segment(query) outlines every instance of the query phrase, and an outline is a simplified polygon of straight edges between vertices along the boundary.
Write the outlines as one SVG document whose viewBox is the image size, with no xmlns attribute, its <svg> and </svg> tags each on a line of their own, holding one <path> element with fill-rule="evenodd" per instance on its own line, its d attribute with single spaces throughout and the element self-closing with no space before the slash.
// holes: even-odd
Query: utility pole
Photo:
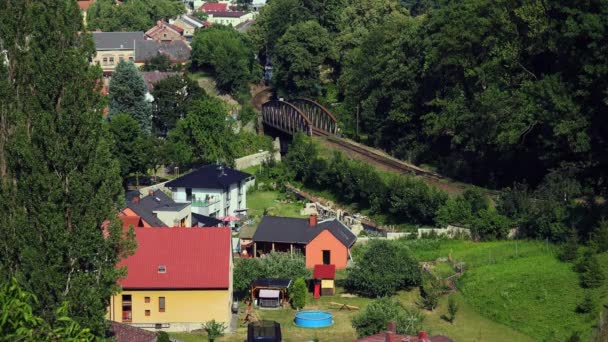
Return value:
<svg viewBox="0 0 608 342">
<path fill-rule="evenodd" d="M 359 140 L 359 106 L 360 106 L 358 102 L 356 112 L 356 132 L 357 140 Z"/>
</svg>

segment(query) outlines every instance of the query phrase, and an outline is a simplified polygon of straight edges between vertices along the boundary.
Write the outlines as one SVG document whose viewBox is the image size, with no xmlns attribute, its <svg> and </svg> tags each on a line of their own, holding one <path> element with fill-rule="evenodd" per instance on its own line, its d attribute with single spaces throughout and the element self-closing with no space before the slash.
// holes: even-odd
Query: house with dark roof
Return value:
<svg viewBox="0 0 608 342">
<path fill-rule="evenodd" d="M 127 276 L 118 282 L 122 290 L 111 298 L 108 313 L 108 319 L 144 329 L 172 331 L 189 331 L 201 328 L 201 324 L 212 320 L 229 323 L 231 316 L 232 294 L 232 268 L 231 232 L 229 228 L 208 228 L 204 229 L 182 228 L 135 228 L 136 241 L 138 246 L 134 254 L 121 261 L 117 266 L 127 268 Z"/>
<path fill-rule="evenodd" d="M 350 250 L 357 238 L 352 231 L 337 219 L 326 220 L 317 222 L 317 216 L 312 215 L 308 218 L 299 218 L 264 216 L 253 236 L 253 256 L 257 257 L 273 251 L 293 253 L 297 251 L 305 255 L 307 268 L 313 268 L 317 265 L 335 265 L 335 269 L 345 269 L 350 258 Z"/>
<path fill-rule="evenodd" d="M 253 176 L 247 173 L 230 168 L 212 164 L 200 168 L 166 183 L 165 187 L 171 189 L 173 200 L 178 203 L 190 203 L 192 208 L 192 213 L 217 218 L 232 215 L 236 215 L 246 209 L 246 191 L 249 181 L 253 180 Z"/>
<path fill-rule="evenodd" d="M 135 61 L 135 56 L 136 44 L 144 41 L 144 32 L 92 32 L 93 37 L 96 49 L 96 54 L 92 61 L 93 64 L 100 64 L 105 75 L 110 75 L 115 69 L 119 62 L 123 60 L 130 61 Z"/>
<path fill-rule="evenodd" d="M 154 90 L 154 85 L 159 82 L 165 79 L 170 77 L 182 75 L 182 72 L 164 72 L 156 70 L 155 71 L 141 72 L 143 78 L 146 83 L 148 91 L 151 92 Z"/>
<path fill-rule="evenodd" d="M 148 227 L 192 227 L 192 222 L 191 209 L 189 203 L 177 203 L 170 197 L 160 190 L 151 190 L 146 196 L 142 196 L 138 193 L 134 195 L 130 195 L 126 207 L 121 212 L 119 217 L 138 217 L 141 221 L 141 225 L 135 226 Z"/>
<path fill-rule="evenodd" d="M 148 60 L 160 54 L 167 56 L 172 64 L 185 63 L 191 59 L 191 48 L 184 40 L 166 41 L 145 40 L 137 43 L 135 53 L 135 63 L 139 65 L 143 64 Z"/>
</svg>

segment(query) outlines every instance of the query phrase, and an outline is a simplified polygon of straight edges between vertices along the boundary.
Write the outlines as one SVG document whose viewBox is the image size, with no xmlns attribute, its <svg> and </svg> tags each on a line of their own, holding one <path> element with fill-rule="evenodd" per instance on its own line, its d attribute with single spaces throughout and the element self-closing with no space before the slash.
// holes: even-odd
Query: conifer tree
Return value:
<svg viewBox="0 0 608 342">
<path fill-rule="evenodd" d="M 132 237 L 123 241 L 121 227 L 114 221 L 121 193 L 118 165 L 109 152 L 108 133 L 102 124 L 102 104 L 100 90 L 101 69 L 89 65 L 95 51 L 91 36 L 83 30 L 80 10 L 74 0 L 40 0 L 36 1 L 4 0 L 0 2 L 0 237 L 0 283 L 14 276 L 25 290 L 36 295 L 37 302 L 31 303 L 34 314 L 52 325 L 57 318 L 55 312 L 63 302 L 69 302 L 67 314 L 83 327 L 101 337 L 106 332 L 105 312 L 121 272 L 114 267 L 118 261 L 132 251 Z"/>
<path fill-rule="evenodd" d="M 118 113 L 124 113 L 130 115 L 139 122 L 144 131 L 150 132 L 152 124 L 152 104 L 146 99 L 147 89 L 145 82 L 141 74 L 135 65 L 131 62 L 121 61 L 116 68 L 109 86 L 110 106 L 109 116 L 111 117 Z"/>
</svg>

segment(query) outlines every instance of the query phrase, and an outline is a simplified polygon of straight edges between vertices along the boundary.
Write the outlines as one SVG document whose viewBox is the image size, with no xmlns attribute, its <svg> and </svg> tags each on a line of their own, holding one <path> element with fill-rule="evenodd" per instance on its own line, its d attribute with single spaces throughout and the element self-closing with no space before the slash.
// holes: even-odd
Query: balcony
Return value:
<svg viewBox="0 0 608 342">
<path fill-rule="evenodd" d="M 191 202 L 192 207 L 207 207 L 214 204 L 218 203 L 221 200 L 217 199 L 213 199 L 215 200 L 203 201 L 196 200 Z"/>
</svg>

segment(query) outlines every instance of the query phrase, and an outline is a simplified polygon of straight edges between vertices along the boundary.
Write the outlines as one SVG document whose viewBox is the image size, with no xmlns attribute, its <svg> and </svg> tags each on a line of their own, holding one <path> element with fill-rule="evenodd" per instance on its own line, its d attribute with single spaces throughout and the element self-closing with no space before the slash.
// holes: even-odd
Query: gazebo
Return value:
<svg viewBox="0 0 608 342">
<path fill-rule="evenodd" d="M 252 302 L 261 307 L 269 307 L 271 308 L 278 307 L 287 300 L 287 290 L 291 284 L 291 279 L 261 278 L 252 282 L 251 287 L 251 294 Z"/>
</svg>

